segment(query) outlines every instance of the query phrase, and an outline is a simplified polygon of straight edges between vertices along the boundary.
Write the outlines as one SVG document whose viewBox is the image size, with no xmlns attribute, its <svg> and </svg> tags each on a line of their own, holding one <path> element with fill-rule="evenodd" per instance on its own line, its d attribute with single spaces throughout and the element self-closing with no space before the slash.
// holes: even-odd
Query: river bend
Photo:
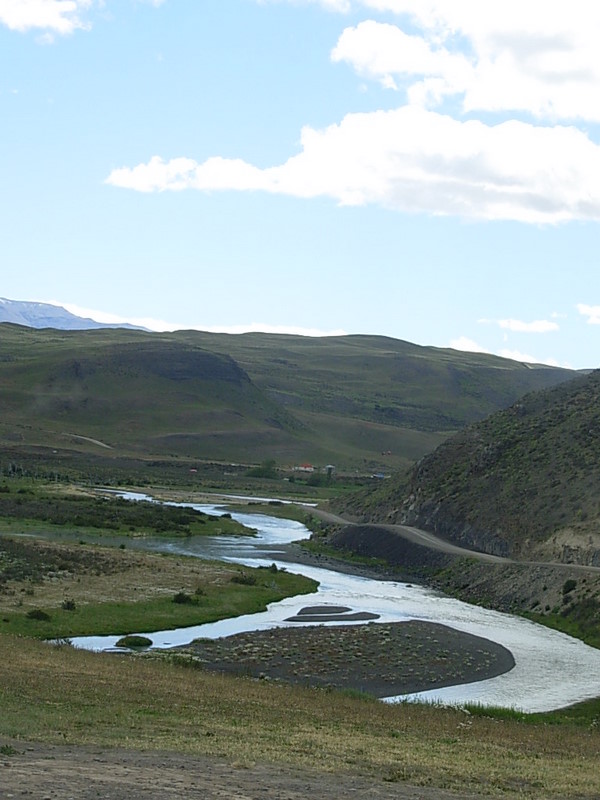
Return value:
<svg viewBox="0 0 600 800">
<path fill-rule="evenodd" d="M 498 642 L 511 651 L 515 660 L 515 668 L 493 679 L 423 692 L 410 698 L 457 704 L 469 702 L 515 708 L 527 712 L 549 711 L 600 695 L 600 652 L 571 637 L 519 617 L 467 604 L 424 587 L 396 581 L 384 581 L 340 573 L 333 570 L 278 561 L 278 546 L 309 537 L 310 533 L 301 523 L 262 515 L 232 512 L 232 517 L 247 526 L 257 530 L 257 537 L 196 537 L 189 541 L 156 539 L 145 541 L 144 546 L 153 550 L 236 562 L 249 566 L 276 564 L 292 572 L 301 573 L 320 582 L 317 592 L 271 604 L 265 612 L 182 629 L 146 633 L 155 648 L 167 648 L 188 643 L 198 637 L 220 637 L 242 632 L 303 623 L 285 621 L 307 605 L 346 606 L 357 612 L 367 612 L 378 615 L 378 622 L 417 620 L 439 623 Z M 74 646 L 98 651 L 113 649 L 119 636 L 73 637 Z M 225 513 L 226 508 L 204 504 L 192 506 L 208 513 Z M 149 499 L 142 495 L 127 494 L 130 499 Z M 349 623 L 324 622 L 329 625 Z M 391 701 L 404 698 L 386 698 Z"/>
</svg>

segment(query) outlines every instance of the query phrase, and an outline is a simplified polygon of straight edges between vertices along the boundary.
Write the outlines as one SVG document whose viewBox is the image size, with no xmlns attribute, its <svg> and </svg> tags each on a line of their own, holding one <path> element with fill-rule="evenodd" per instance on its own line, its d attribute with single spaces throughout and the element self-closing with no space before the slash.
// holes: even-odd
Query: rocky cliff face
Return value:
<svg viewBox="0 0 600 800">
<path fill-rule="evenodd" d="M 480 528 L 469 522 L 458 520 L 446 513 L 442 503 L 426 502 L 417 508 L 409 503 L 401 509 L 397 516 L 397 523 L 413 526 L 434 533 L 439 537 L 465 548 L 504 557 L 509 557 L 515 555 L 510 545 L 500 534 Z"/>
</svg>

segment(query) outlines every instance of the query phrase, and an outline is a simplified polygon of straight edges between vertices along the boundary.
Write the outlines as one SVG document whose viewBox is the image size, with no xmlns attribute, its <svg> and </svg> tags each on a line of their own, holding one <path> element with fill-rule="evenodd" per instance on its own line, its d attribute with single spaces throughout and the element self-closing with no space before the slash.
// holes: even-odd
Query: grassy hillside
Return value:
<svg viewBox="0 0 600 800">
<path fill-rule="evenodd" d="M 390 427 L 400 427 L 422 431 L 454 431 L 507 405 L 528 391 L 553 385 L 570 376 L 568 371 L 545 367 L 536 368 L 493 356 L 416 345 L 387 337 L 357 335 L 316 338 L 254 333 L 232 336 L 195 332 L 181 332 L 173 335 L 197 343 L 209 350 L 230 355 L 248 372 L 255 384 L 287 408 L 303 411 L 308 414 L 323 414 L 367 420 Z"/>
<path fill-rule="evenodd" d="M 62 453 L 70 450 L 116 459 L 131 457 L 257 463 L 270 458 L 285 466 L 305 461 L 355 471 L 391 471 L 412 463 L 462 426 L 514 401 L 528 390 L 556 384 L 572 374 L 564 370 L 531 367 L 490 356 L 422 347 L 383 337 L 358 336 L 314 338 L 262 334 L 228 335 L 186 331 L 168 334 L 121 330 L 61 331 L 50 329 L 37 330 L 4 323 L 0 327 L 0 444 L 15 449 L 47 448 Z"/>
<path fill-rule="evenodd" d="M 420 461 L 411 472 L 393 480 L 365 502 L 365 514 L 375 517 L 416 524 L 464 543 L 518 557 L 550 558 L 600 565 L 600 370 L 544 391 L 528 394 L 509 408 L 463 430 Z"/>
</svg>

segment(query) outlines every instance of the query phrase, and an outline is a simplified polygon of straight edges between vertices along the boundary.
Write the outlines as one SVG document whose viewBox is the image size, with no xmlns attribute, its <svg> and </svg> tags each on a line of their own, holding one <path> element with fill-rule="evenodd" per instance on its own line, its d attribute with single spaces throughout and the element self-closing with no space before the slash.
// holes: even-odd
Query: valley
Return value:
<svg viewBox="0 0 600 800">
<path fill-rule="evenodd" d="M 92 654 L 70 647 L 48 648 L 40 639 L 109 631 L 146 632 L 239 615 L 310 588 L 281 565 L 252 572 L 230 564 L 200 562 L 182 554 L 146 554 L 139 548 L 149 536 L 183 549 L 212 535 L 243 534 L 234 521 L 162 516 L 157 505 L 150 517 L 121 508 L 116 498 L 99 500 L 97 488 L 150 490 L 162 499 L 184 501 L 216 493 L 291 500 L 291 506 L 251 500 L 249 510 L 298 518 L 310 526 L 312 537 L 288 557 L 317 570 L 327 567 L 351 575 L 426 585 L 478 605 L 530 617 L 597 645 L 600 581 L 597 569 L 594 429 L 596 377 L 547 368 L 531 369 L 502 359 L 424 348 L 378 337 L 336 337 L 318 342 L 259 334 L 231 337 L 193 332 L 154 335 L 141 331 L 48 331 L 0 324 L 0 396 L 5 412 L 0 423 L 0 568 L 9 569 L 1 599 L 2 742 L 8 775 L 18 777 L 54 753 L 66 770 L 51 773 L 58 788 L 69 765 L 76 775 L 90 746 L 108 764 L 117 757 L 143 786 L 141 748 L 161 753 L 167 766 L 188 755 L 246 765 L 249 773 L 235 778 L 239 791 L 253 791 L 273 763 L 292 764 L 307 783 L 335 773 L 350 795 L 374 780 L 382 797 L 444 796 L 459 798 L 484 790 L 489 796 L 592 797 L 599 787 L 584 766 L 587 750 L 596 746 L 598 699 L 541 715 L 473 707 L 466 712 L 415 705 L 381 709 L 364 696 L 353 696 L 341 686 L 317 688 L 247 675 L 224 675 L 180 661 L 114 653 Z M 382 642 L 344 641 L 333 629 L 315 648 L 364 653 L 376 665 L 382 658 Z M 425 674 L 435 660 L 425 648 L 427 635 L 404 650 L 404 664 Z M 198 733 L 183 699 L 191 697 L 202 722 Z M 86 773 L 91 786 L 108 791 L 101 771 Z M 527 741 L 530 749 L 515 774 L 513 755 Z M 54 701 L 51 688 L 62 674 L 70 676 Z M 225 651 L 213 657 L 213 666 L 238 660 Z M 193 781 L 180 790 L 201 791 L 202 780 L 192 769 Z M 576 759 L 581 782 L 563 779 Z M 282 791 L 294 797 L 294 778 L 288 771 Z M 287 663 L 298 642 L 279 643 Z M 401 730 L 402 751 L 384 730 Z M 153 690 L 138 705 L 140 680 Z M 479 743 L 483 740 L 494 750 L 493 767 Z M 366 683 L 364 667 L 355 672 L 358 687 Z M 303 732 L 282 747 L 291 728 Z"/>
</svg>

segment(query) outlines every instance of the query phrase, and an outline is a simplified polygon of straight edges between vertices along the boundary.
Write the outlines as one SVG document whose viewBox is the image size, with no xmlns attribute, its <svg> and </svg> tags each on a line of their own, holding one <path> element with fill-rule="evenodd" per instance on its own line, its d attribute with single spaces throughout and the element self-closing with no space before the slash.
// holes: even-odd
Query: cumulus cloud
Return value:
<svg viewBox="0 0 600 800">
<path fill-rule="evenodd" d="M 106 183 L 143 192 L 178 191 L 258 191 L 304 198 L 328 197 L 341 205 L 377 205 L 397 211 L 449 215 L 482 220 L 508 220 L 536 224 L 555 224 L 572 220 L 600 220 L 600 145 L 573 120 L 600 120 L 600 51 L 595 41 L 600 25 L 600 8 L 586 0 L 531 2 L 512 0 L 491 4 L 471 0 L 308 0 L 336 13 L 363 8 L 373 16 L 384 14 L 394 22 L 369 19 L 344 30 L 333 48 L 332 59 L 352 66 L 363 78 L 380 81 L 384 86 L 406 90 L 405 104 L 395 110 L 348 114 L 338 123 L 323 129 L 303 128 L 300 151 L 281 164 L 262 169 L 240 159 L 213 157 L 198 161 L 189 157 L 166 159 L 157 155 L 147 162 L 112 170 Z M 496 121 L 452 116 L 442 103 L 449 98 L 457 99 L 473 118 L 479 112 L 501 112 Z M 514 119 L 517 111 L 540 119 Z M 556 124 L 557 119 L 570 120 L 572 124 Z"/>
<path fill-rule="evenodd" d="M 93 0 L 0 0 L 0 23 L 15 31 L 24 32 L 35 29 L 62 35 L 67 35 L 78 29 L 88 27 L 82 17 L 82 12 L 90 8 Z"/>
<path fill-rule="evenodd" d="M 589 324 L 600 325 L 600 305 L 595 306 L 591 306 L 586 304 L 578 304 L 577 309 L 580 315 L 587 317 L 587 323 Z"/>
<path fill-rule="evenodd" d="M 260 169 L 241 160 L 213 157 L 201 163 L 187 157 L 165 161 L 156 155 L 148 163 L 113 170 L 105 181 L 109 184 L 144 192 L 186 189 L 260 191 L 305 198 L 330 197 L 342 205 L 377 204 L 391 209 L 481 219 L 516 220 L 533 223 L 554 223 L 575 219 L 600 219 L 600 148 L 583 132 L 571 126 L 542 127 L 514 120 L 491 126 L 476 120 L 461 121 L 411 105 L 390 111 L 349 114 L 339 123 L 320 130 L 305 126 L 301 135 L 301 152 L 279 166 Z"/>
<path fill-rule="evenodd" d="M 409 92 L 409 97 L 414 101 L 429 97 L 433 103 L 445 95 L 466 87 L 471 80 L 472 66 L 463 53 L 451 53 L 444 47 L 437 46 L 420 36 L 405 33 L 395 25 L 368 20 L 353 28 L 345 29 L 331 55 L 332 61 L 348 63 L 362 76 L 378 80 L 387 88 L 396 88 L 396 78 L 410 76 L 426 76 L 426 80 L 415 85 Z"/>
<path fill-rule="evenodd" d="M 453 349 L 461 351 L 477 353 L 489 353 L 490 351 L 473 340 L 465 336 L 461 336 L 451 341 L 448 346 Z"/>
<path fill-rule="evenodd" d="M 526 333 L 546 333 L 559 330 L 559 325 L 555 322 L 544 320 L 538 320 L 530 322 L 526 322 L 514 319 L 497 320 L 499 326 L 503 329 L 509 330 L 513 332 Z"/>
<path fill-rule="evenodd" d="M 413 80 L 407 91 L 412 102 L 439 103 L 447 95 L 459 95 L 464 111 L 517 111 L 549 119 L 584 119 L 600 121 L 600 97 L 596 89 L 600 78 L 600 53 L 597 46 L 597 33 L 600 28 L 600 7 L 588 0 L 574 0 L 567 4 L 560 0 L 531 0 L 525 3 L 520 0 L 487 3 L 475 0 L 356 0 L 351 8 L 392 16 L 397 25 L 395 34 L 391 25 L 370 20 L 344 32 L 333 52 L 334 60 L 344 60 L 359 72 L 393 87 L 398 78 Z M 334 10 L 335 4 L 323 1 L 322 5 Z M 348 4 L 343 3 L 338 10 L 346 12 Z M 411 25 L 409 35 L 402 28 Z"/>
</svg>

